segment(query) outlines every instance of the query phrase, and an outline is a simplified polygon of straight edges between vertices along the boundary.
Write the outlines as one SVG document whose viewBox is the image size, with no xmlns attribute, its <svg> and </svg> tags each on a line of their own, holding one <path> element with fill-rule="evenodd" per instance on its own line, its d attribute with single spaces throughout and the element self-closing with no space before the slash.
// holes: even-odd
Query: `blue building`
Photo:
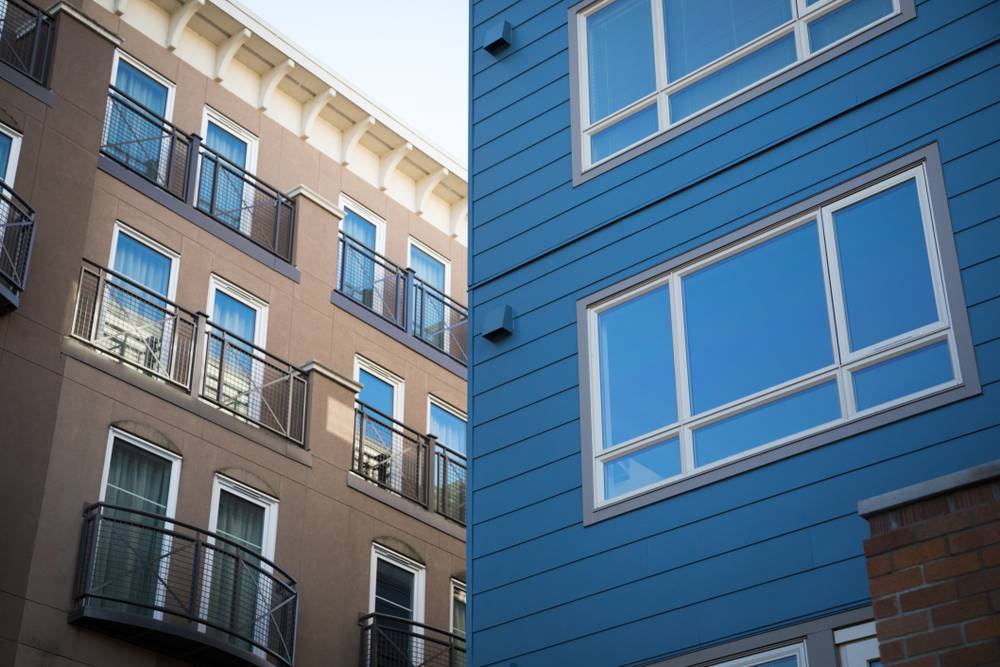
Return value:
<svg viewBox="0 0 1000 667">
<path fill-rule="evenodd" d="M 907 591 L 925 590 L 923 565 L 878 557 L 888 546 L 871 535 L 937 514 L 955 530 L 963 500 L 939 495 L 996 479 L 1000 433 L 1000 2 L 973 0 L 473 0 L 471 8 L 470 306 L 473 335 L 469 392 L 471 447 L 469 505 L 470 665 L 766 665 L 826 667 L 877 664 L 897 664 L 924 653 L 967 650 L 979 639 L 961 630 L 942 647 L 921 644 L 887 620 L 895 614 L 929 625 L 935 606 L 906 615 Z M 949 563 L 962 539 L 935 554 L 914 528 L 925 558 Z M 975 586 L 948 579 L 954 597 Z"/>
</svg>

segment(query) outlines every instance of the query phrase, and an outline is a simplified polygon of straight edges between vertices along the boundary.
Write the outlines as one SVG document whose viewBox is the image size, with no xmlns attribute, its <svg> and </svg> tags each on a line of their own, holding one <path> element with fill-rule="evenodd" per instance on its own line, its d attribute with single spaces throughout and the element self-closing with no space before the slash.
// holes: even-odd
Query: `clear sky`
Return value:
<svg viewBox="0 0 1000 667">
<path fill-rule="evenodd" d="M 468 7 L 467 0 L 237 0 L 407 125 L 463 164 L 467 163 Z"/>
</svg>

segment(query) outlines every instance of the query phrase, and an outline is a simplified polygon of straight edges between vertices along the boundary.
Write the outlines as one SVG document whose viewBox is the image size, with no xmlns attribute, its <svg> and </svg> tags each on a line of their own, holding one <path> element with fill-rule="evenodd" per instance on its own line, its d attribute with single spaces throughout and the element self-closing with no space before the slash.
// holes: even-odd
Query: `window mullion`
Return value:
<svg viewBox="0 0 1000 667">
<path fill-rule="evenodd" d="M 658 111 L 658 126 L 661 131 L 669 127 L 670 121 L 665 92 L 668 82 L 668 70 L 669 66 L 666 43 L 665 29 L 662 0 L 650 0 L 653 24 L 652 26 L 653 34 L 655 66 Z"/>
<path fill-rule="evenodd" d="M 689 430 L 683 426 L 691 417 L 691 413 L 685 336 L 684 331 L 683 302 L 681 276 L 672 276 L 669 283 L 674 364 L 675 387 L 678 404 L 678 422 L 682 425 L 680 432 L 681 469 L 683 474 L 694 470 L 693 449 Z"/>
</svg>

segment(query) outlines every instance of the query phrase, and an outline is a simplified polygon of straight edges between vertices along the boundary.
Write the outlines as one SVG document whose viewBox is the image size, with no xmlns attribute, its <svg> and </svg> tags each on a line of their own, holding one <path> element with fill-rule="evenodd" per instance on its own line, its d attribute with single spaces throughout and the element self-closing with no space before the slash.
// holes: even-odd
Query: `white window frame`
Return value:
<svg viewBox="0 0 1000 667">
<path fill-rule="evenodd" d="M 413 605 L 413 623 L 424 624 L 425 602 L 426 570 L 425 566 L 374 541 L 372 548 L 370 565 L 369 600 L 369 613 L 375 613 L 375 600 L 377 565 L 379 559 L 384 560 L 414 574 Z M 414 627 L 415 634 L 424 634 L 422 629 L 419 625 Z"/>
<path fill-rule="evenodd" d="M 5 172 L 0 174 L 0 178 L 9 188 L 13 189 L 14 185 L 21 148 L 23 138 L 23 134 L 15 130 L 6 124 L 0 123 L 0 132 L 11 140 L 11 144 L 7 167 Z M 2 238 L 2 230 L 0 230 L 0 238 Z"/>
<path fill-rule="evenodd" d="M 442 255 L 423 243 L 411 236 L 408 238 L 407 253 L 407 264 L 409 268 L 413 268 L 412 249 L 416 248 L 443 264 L 444 268 L 444 295 L 450 297 L 451 277 L 451 262 Z"/>
<path fill-rule="evenodd" d="M 836 645 L 841 667 L 870 667 L 871 660 L 879 660 L 879 647 L 874 621 L 834 630 L 834 641 Z"/>
<path fill-rule="evenodd" d="M 468 417 L 465 412 L 432 394 L 428 394 L 427 413 L 426 418 L 427 430 L 430 434 L 431 422 L 431 414 L 433 406 L 437 407 L 460 419 L 468 425 Z M 445 444 L 439 440 L 439 444 Z M 436 433 L 432 435 L 439 436 Z"/>
<path fill-rule="evenodd" d="M 213 319 L 216 292 L 221 292 L 251 308 L 256 312 L 254 337 L 251 342 L 256 346 L 262 349 L 266 347 L 267 334 L 268 304 L 248 291 L 227 280 L 216 274 L 210 274 L 208 298 L 206 310 L 209 320 Z"/>
<path fill-rule="evenodd" d="M 712 663 L 712 667 L 752 667 L 773 661 L 794 656 L 797 660 L 797 667 L 808 667 L 808 658 L 805 641 L 777 648 L 744 656 L 723 662 Z"/>
<path fill-rule="evenodd" d="M 457 636 L 455 624 L 454 607 L 455 600 L 459 592 L 466 596 L 466 609 L 468 609 L 467 588 L 465 583 L 451 577 L 450 585 L 449 625 L 450 633 Z M 463 639 L 467 639 L 468 629 L 467 627 L 465 634 L 461 635 Z"/>
<path fill-rule="evenodd" d="M 578 149 L 574 169 L 574 182 L 580 182 L 585 172 L 612 161 L 653 138 L 685 125 L 733 100 L 744 101 L 743 97 L 755 89 L 825 54 L 832 54 L 842 46 L 853 48 L 848 42 L 876 28 L 901 17 L 911 17 L 914 12 L 912 0 L 893 0 L 892 12 L 820 49 L 811 52 L 809 44 L 808 24 L 846 4 L 852 0 L 824 0 L 806 9 L 805 0 L 791 0 L 792 18 L 763 35 L 672 82 L 667 80 L 667 55 L 662 0 L 651 0 L 655 81 L 654 91 L 596 121 L 590 122 L 589 103 L 587 35 L 587 18 L 618 0 L 600 0 L 592 3 L 582 2 L 570 8 L 571 44 L 575 43 L 571 66 L 576 83 L 573 92 L 575 100 L 573 118 Z M 756 50 L 794 33 L 797 57 L 794 62 L 675 122 L 670 121 L 668 97 L 743 58 Z M 657 105 L 658 127 L 656 131 L 596 161 L 591 160 L 591 136 L 652 105 Z"/>
<path fill-rule="evenodd" d="M 374 226 L 376 230 L 376 236 L 374 252 L 385 258 L 386 232 L 386 221 L 376 213 L 345 193 L 341 193 L 339 205 L 342 210 L 350 209 L 354 213 Z M 343 232 L 344 226 L 344 220 L 342 217 L 339 222 L 339 230 Z"/>
<path fill-rule="evenodd" d="M 370 360 L 357 354 L 354 360 L 353 379 L 360 384 L 360 373 L 362 369 L 389 384 L 393 387 L 393 408 L 391 417 L 402 424 L 404 418 L 405 406 L 404 394 L 405 390 L 405 380 L 399 376 Z"/>
<path fill-rule="evenodd" d="M 112 426 L 108 433 L 99 494 L 99 502 L 106 502 L 111 463 L 115 441 L 119 439 L 167 461 L 170 465 L 170 478 L 165 516 L 169 519 L 175 519 L 182 459 L 179 455 L 151 443 L 128 432 Z M 157 599 L 165 599 L 166 595 L 165 581 L 169 570 L 169 556 L 172 546 L 172 539 L 168 533 L 161 546 L 161 550 L 165 557 L 161 559 L 156 594 Z M 153 610 L 153 617 L 157 620 L 163 620 L 164 616 L 163 611 Z M 164 531 L 173 531 L 173 523 L 169 521 L 164 523 Z"/>
<path fill-rule="evenodd" d="M 115 222 L 108 266 L 114 271 L 119 239 L 121 235 L 125 235 L 170 259 L 171 264 L 168 285 L 168 293 L 163 297 L 170 301 L 175 300 L 180 254 L 119 220 Z"/>
<path fill-rule="evenodd" d="M 706 472 L 876 413 L 880 413 L 963 384 L 963 375 L 944 282 L 940 247 L 928 192 L 926 166 L 921 164 L 869 184 L 848 195 L 825 203 L 749 237 L 632 288 L 591 304 L 587 309 L 586 320 L 589 357 L 586 361 L 590 389 L 588 403 L 594 510 L 615 505 L 653 490 Z M 838 326 L 838 331 L 831 331 L 833 364 L 697 414 L 692 414 L 689 394 L 682 282 L 685 276 L 809 222 L 818 226 L 829 322 Z M 916 183 L 939 321 L 854 353 L 847 352 L 843 325 L 846 321 L 844 301 L 836 297 L 840 279 L 834 260 L 826 255 L 835 244 L 832 212 L 912 179 Z M 675 422 L 610 447 L 603 448 L 598 323 L 599 313 L 664 285 L 669 287 L 678 416 Z M 695 468 L 693 434 L 697 428 L 767 404 L 782 397 L 828 381 L 836 381 L 840 399 L 841 418 Z M 855 406 L 851 373 L 874 364 L 944 340 L 948 342 L 954 379 L 861 411 Z M 609 499 L 604 498 L 604 465 L 616 459 L 677 437 L 681 453 L 681 473 Z"/>
<path fill-rule="evenodd" d="M 243 169 L 249 174 L 255 174 L 258 153 L 259 137 L 212 107 L 205 105 L 202 119 L 201 132 L 203 137 L 207 137 L 207 129 L 210 122 L 235 136 L 247 144 L 247 152 L 246 163 Z"/>
<path fill-rule="evenodd" d="M 129 54 L 119 49 L 115 49 L 110 82 L 114 86 L 116 81 L 119 67 L 119 63 L 123 60 L 165 87 L 167 90 L 167 97 L 164 115 L 165 120 L 170 121 L 172 118 L 176 88 L 174 83 L 162 75 Z"/>
</svg>

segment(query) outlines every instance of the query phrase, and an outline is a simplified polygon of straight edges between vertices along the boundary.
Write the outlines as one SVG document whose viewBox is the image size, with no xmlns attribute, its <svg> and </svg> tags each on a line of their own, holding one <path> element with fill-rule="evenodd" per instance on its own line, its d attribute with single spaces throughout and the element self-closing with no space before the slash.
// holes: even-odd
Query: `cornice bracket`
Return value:
<svg viewBox="0 0 1000 667">
<path fill-rule="evenodd" d="M 376 122 L 373 116 L 369 115 L 359 121 L 343 133 L 341 145 L 341 164 L 345 166 L 349 164 L 349 160 L 350 154 L 361 140 L 366 132 L 374 126 Z"/>
<path fill-rule="evenodd" d="M 417 182 L 415 200 L 415 211 L 418 215 L 423 213 L 426 206 L 427 198 L 433 190 L 451 172 L 446 168 L 441 168 L 426 175 Z"/>
<path fill-rule="evenodd" d="M 258 107 L 261 111 L 266 111 L 270 102 L 272 96 L 280 82 L 289 71 L 295 67 L 295 62 L 289 58 L 275 65 L 275 66 L 261 77 Z"/>
<path fill-rule="evenodd" d="M 467 214 L 468 210 L 468 198 L 463 198 L 451 205 L 450 209 L 449 232 L 453 239 L 459 237 L 459 226 Z"/>
<path fill-rule="evenodd" d="M 252 36 L 251 30 L 244 28 L 229 37 L 217 47 L 214 74 L 214 79 L 217 83 L 223 81 L 224 75 L 226 70 L 243 44 Z"/>
<path fill-rule="evenodd" d="M 206 0 L 188 0 L 171 15 L 165 46 L 169 51 L 173 51 L 178 47 L 181 36 L 184 30 L 190 21 L 200 8 L 205 5 Z"/>
<path fill-rule="evenodd" d="M 329 101 L 336 97 L 336 91 L 331 88 L 327 88 L 303 105 L 302 111 L 300 137 L 307 140 L 311 134 L 312 128 L 319 115 L 325 107 Z"/>
<path fill-rule="evenodd" d="M 380 159 L 378 178 L 378 186 L 381 191 L 386 191 L 389 176 L 396 168 L 403 158 L 413 150 L 413 145 L 409 142 L 405 142 L 394 149 Z"/>
</svg>

